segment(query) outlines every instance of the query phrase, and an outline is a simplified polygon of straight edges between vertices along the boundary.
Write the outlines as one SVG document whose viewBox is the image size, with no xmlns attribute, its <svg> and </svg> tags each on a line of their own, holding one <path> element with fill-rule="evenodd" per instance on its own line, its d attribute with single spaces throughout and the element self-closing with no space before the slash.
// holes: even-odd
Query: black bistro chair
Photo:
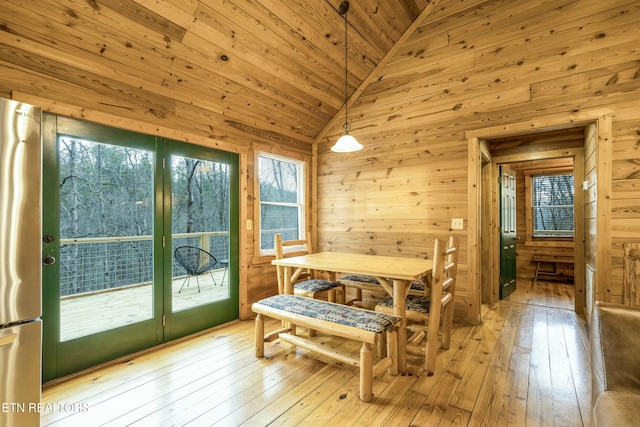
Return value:
<svg viewBox="0 0 640 427">
<path fill-rule="evenodd" d="M 221 263 L 210 253 L 198 247 L 190 246 L 180 246 L 175 249 L 174 254 L 176 261 L 187 271 L 187 276 L 183 282 L 179 291 L 180 294 L 185 284 L 189 285 L 189 281 L 192 276 L 196 277 L 199 293 L 200 291 L 198 276 L 204 274 L 205 272 L 209 272 L 216 287 L 217 283 L 211 271 L 215 269 L 218 264 L 220 264 L 220 269 L 226 267 Z"/>
</svg>

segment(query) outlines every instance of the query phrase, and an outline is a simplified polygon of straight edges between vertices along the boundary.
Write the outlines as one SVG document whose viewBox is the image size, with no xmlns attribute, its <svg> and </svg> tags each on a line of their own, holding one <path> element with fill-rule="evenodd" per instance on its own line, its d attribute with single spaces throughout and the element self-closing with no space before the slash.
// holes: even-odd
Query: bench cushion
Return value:
<svg viewBox="0 0 640 427">
<path fill-rule="evenodd" d="M 375 284 L 379 284 L 378 279 L 377 281 L 376 277 L 365 275 L 351 274 L 353 275 L 348 275 L 340 278 L 340 281 L 341 280 L 366 283 Z"/>
<path fill-rule="evenodd" d="M 350 274 L 352 275 L 347 275 L 340 278 L 339 280 L 372 284 L 380 284 L 376 277 L 372 276 L 355 274 Z M 425 290 L 426 286 L 422 280 L 415 280 L 410 285 L 412 290 Z"/>
<path fill-rule="evenodd" d="M 324 280 L 317 279 L 305 280 L 307 281 L 299 282 L 294 284 L 294 288 L 306 291 L 313 292 L 320 292 L 327 291 L 337 287 L 341 285 L 336 282 Z"/>
<path fill-rule="evenodd" d="M 416 281 L 411 282 L 410 287 L 411 290 L 421 291 L 425 291 L 426 289 L 426 283 L 421 280 L 414 280 Z"/>
<path fill-rule="evenodd" d="M 406 310 L 411 311 L 419 312 L 428 314 L 430 310 L 430 298 L 425 296 L 409 295 L 406 300 Z M 387 307 L 393 307 L 393 298 L 387 298 L 379 303 L 379 305 Z"/>
<path fill-rule="evenodd" d="M 358 328 L 375 333 L 382 333 L 390 329 L 400 321 L 400 317 L 352 307 L 320 300 L 285 294 L 281 294 L 266 298 L 256 303 L 287 312 Z"/>
</svg>

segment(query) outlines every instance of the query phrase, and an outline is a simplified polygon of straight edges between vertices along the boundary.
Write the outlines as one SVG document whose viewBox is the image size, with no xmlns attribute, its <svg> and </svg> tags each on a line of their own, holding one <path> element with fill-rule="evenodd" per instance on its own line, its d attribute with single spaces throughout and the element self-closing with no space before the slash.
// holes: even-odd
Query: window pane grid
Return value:
<svg viewBox="0 0 640 427">
<path fill-rule="evenodd" d="M 572 237 L 574 228 L 573 213 L 573 175 L 544 175 L 532 177 L 533 203 L 533 235 L 536 237 Z"/>
<path fill-rule="evenodd" d="M 303 162 L 282 157 L 265 154 L 261 154 L 259 158 L 259 193 L 260 215 L 260 250 L 268 252 L 273 251 L 273 239 L 275 234 L 281 233 L 284 240 L 292 240 L 301 238 L 304 228 L 304 201 Z"/>
</svg>

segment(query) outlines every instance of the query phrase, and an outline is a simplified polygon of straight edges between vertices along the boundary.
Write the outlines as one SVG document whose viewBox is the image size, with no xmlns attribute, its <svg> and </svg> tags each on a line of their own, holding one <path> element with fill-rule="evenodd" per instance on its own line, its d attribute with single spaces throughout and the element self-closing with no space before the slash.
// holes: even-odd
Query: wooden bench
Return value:
<svg viewBox="0 0 640 427">
<path fill-rule="evenodd" d="M 358 367 L 360 372 L 359 396 L 362 401 L 369 402 L 372 398 L 373 378 L 386 370 L 393 375 L 398 374 L 397 339 L 397 327 L 400 321 L 399 317 L 320 300 L 285 294 L 280 294 L 258 301 L 252 305 L 252 309 L 257 315 L 255 321 L 255 347 L 256 357 L 264 357 L 264 342 L 279 338 L 284 341 L 330 357 L 345 363 Z M 296 326 L 300 326 L 323 333 L 362 342 L 359 357 L 320 344 L 308 338 L 297 335 Z M 284 327 L 266 335 L 264 334 L 264 316 L 281 320 Z M 386 340 L 386 355 L 374 366 L 373 348 L 381 345 Z"/>
<path fill-rule="evenodd" d="M 539 274 L 541 274 L 558 278 L 573 278 L 573 271 L 574 259 L 572 255 L 559 255 L 545 254 L 534 252 L 531 261 L 537 263 L 537 264 L 533 280 L 534 284 L 536 282 Z M 540 266 L 545 263 L 551 264 L 553 267 L 553 271 L 540 271 Z M 567 264 L 572 267 L 569 269 L 559 267 L 563 264 Z"/>
</svg>

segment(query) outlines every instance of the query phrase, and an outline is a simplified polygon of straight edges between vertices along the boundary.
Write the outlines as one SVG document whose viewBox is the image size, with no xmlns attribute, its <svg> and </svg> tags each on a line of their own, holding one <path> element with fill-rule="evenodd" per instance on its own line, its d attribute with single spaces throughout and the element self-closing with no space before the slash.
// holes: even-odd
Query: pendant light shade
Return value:
<svg viewBox="0 0 640 427">
<path fill-rule="evenodd" d="M 344 133 L 336 142 L 336 144 L 330 149 L 334 152 L 352 152 L 357 151 L 363 148 L 363 145 L 358 142 L 352 135 Z"/>
<path fill-rule="evenodd" d="M 339 13 L 344 15 L 345 25 L 345 105 L 345 123 L 343 127 L 343 134 L 331 149 L 334 152 L 353 152 L 361 149 L 364 147 L 355 138 L 349 134 L 350 126 L 348 119 L 348 43 L 347 30 L 348 28 L 347 13 L 349 9 L 349 1 L 343 1 L 339 7 Z"/>
</svg>

